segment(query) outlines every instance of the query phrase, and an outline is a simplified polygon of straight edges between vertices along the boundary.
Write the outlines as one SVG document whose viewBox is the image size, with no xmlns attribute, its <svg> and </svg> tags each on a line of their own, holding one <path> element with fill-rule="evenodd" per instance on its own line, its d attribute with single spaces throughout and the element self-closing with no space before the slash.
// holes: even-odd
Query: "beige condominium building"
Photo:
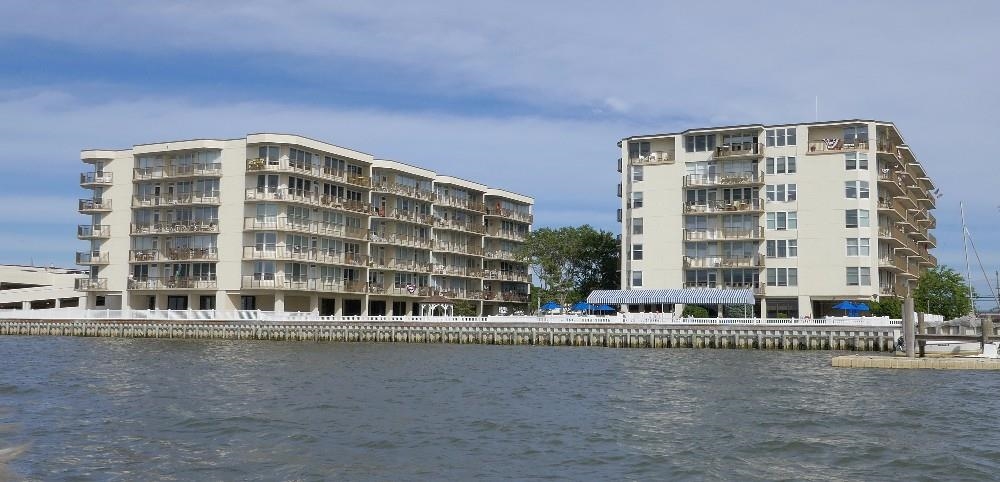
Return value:
<svg viewBox="0 0 1000 482">
<path fill-rule="evenodd" d="M 784 125 L 749 125 L 693 129 L 678 133 L 635 136 L 620 141 L 619 184 L 623 288 L 681 288 L 716 287 L 753 288 L 758 300 L 757 313 L 769 316 L 805 317 L 844 314 L 831 307 L 841 300 L 870 300 L 885 296 L 904 296 L 923 272 L 938 262 L 929 250 L 935 247 L 934 185 L 893 123 L 869 120 L 848 120 Z"/>
<path fill-rule="evenodd" d="M 473 303 L 481 314 L 498 314 L 526 308 L 530 285 L 529 268 L 514 257 L 515 249 L 531 229 L 533 198 L 389 160 L 296 135 L 264 133 L 231 140 L 191 140 L 138 145 L 126 150 L 83 150 L 80 157 L 88 167 L 79 181 L 92 194 L 79 201 L 79 211 L 90 219 L 77 230 L 78 237 L 89 242 L 88 250 L 77 253 L 77 263 L 89 268 L 87 276 L 77 280 L 77 289 L 86 292 L 87 308 L 314 311 L 324 315 L 420 315 L 420 302 L 431 297 Z"/>
</svg>

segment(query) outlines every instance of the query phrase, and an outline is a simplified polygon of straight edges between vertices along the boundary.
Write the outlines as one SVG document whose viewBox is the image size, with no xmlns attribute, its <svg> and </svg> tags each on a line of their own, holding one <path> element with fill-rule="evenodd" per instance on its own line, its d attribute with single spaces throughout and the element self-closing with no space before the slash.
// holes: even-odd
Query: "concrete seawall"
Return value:
<svg viewBox="0 0 1000 482">
<path fill-rule="evenodd" d="M 753 324 L 741 325 L 659 324 L 516 323 L 416 322 L 310 322 L 182 321 L 92 320 L 78 321 L 1 320 L 0 335 L 207 339 L 349 342 L 490 344 L 503 345 L 584 346 L 620 348 L 716 348 L 813 350 L 893 351 L 897 334 L 891 327 L 805 326 L 784 327 Z"/>
</svg>

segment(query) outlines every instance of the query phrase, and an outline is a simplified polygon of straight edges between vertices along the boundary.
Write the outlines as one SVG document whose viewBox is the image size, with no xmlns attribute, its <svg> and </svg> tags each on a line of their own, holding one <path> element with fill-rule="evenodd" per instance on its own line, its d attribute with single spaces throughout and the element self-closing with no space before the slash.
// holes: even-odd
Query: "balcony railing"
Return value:
<svg viewBox="0 0 1000 482">
<path fill-rule="evenodd" d="M 361 228 L 318 221 L 312 221 L 286 217 L 266 218 L 261 219 L 249 217 L 244 219 L 244 230 L 276 231 L 286 231 L 315 234 L 360 240 L 368 240 L 368 231 Z"/>
<path fill-rule="evenodd" d="M 764 239 L 764 230 L 760 227 L 752 228 L 732 228 L 709 230 L 694 230 L 684 229 L 684 240 L 688 241 L 711 240 L 727 240 L 750 239 Z"/>
<path fill-rule="evenodd" d="M 513 241 L 523 242 L 526 237 L 526 233 L 518 231 L 509 230 L 501 229 L 490 229 L 487 234 L 487 235 L 491 237 L 505 239 Z"/>
<path fill-rule="evenodd" d="M 320 278 L 286 278 L 268 273 L 243 276 L 241 280 L 241 287 L 245 289 L 276 289 L 301 291 L 367 293 L 367 283 L 359 281 L 343 281 Z"/>
<path fill-rule="evenodd" d="M 367 177 L 356 174 L 350 171 L 330 168 L 313 164 L 298 165 L 290 162 L 286 159 L 280 160 L 256 158 L 247 159 L 246 168 L 248 172 L 270 171 L 275 172 L 290 172 L 343 183 L 367 188 L 371 187 L 371 180 Z"/>
<path fill-rule="evenodd" d="M 133 180 L 143 180 L 190 177 L 219 177 L 222 173 L 222 167 L 221 163 L 198 163 L 196 164 L 172 165 L 137 168 L 133 168 Z"/>
<path fill-rule="evenodd" d="M 429 190 L 418 189 L 417 187 L 399 184 L 388 181 L 380 181 L 372 183 L 372 190 L 376 192 L 392 194 L 400 196 L 404 196 L 421 200 L 432 202 L 437 199 L 437 194 Z"/>
<path fill-rule="evenodd" d="M 393 219 L 423 225 L 433 225 L 433 216 L 416 212 L 415 211 L 394 209 L 388 210 L 382 208 L 378 208 L 373 211 L 373 215 L 386 219 Z"/>
<path fill-rule="evenodd" d="M 745 212 L 763 211 L 763 202 L 759 199 L 748 199 L 750 200 L 729 201 L 731 202 L 719 201 L 712 203 L 696 204 L 698 203 L 689 203 L 684 206 L 685 213 L 695 213 L 699 214 L 706 213 L 722 213 Z"/>
<path fill-rule="evenodd" d="M 410 247 L 424 249 L 433 249 L 434 245 L 434 240 L 428 238 L 409 235 L 390 233 L 386 233 L 370 232 L 370 241 L 375 244 L 388 244 L 398 246 Z"/>
<path fill-rule="evenodd" d="M 484 257 L 491 259 L 495 259 L 511 261 L 521 261 L 514 252 L 503 250 L 489 250 L 484 253 Z"/>
<path fill-rule="evenodd" d="M 513 271 L 490 269 L 484 270 L 484 280 L 495 280 L 517 282 L 526 283 L 530 281 L 530 275 L 526 273 Z"/>
<path fill-rule="evenodd" d="M 722 173 L 709 175 L 691 174 L 685 176 L 682 184 L 686 187 L 718 186 L 757 185 L 763 184 L 764 180 L 764 173 L 761 171 L 748 171 L 740 173 Z"/>
<path fill-rule="evenodd" d="M 764 258 L 758 255 L 752 256 L 717 256 L 695 257 L 685 256 L 683 261 L 686 268 L 728 268 L 751 267 L 759 267 L 764 265 Z"/>
<path fill-rule="evenodd" d="M 210 192 L 187 193 L 183 193 L 172 196 L 132 196 L 132 207 L 170 206 L 207 204 L 214 205 L 220 204 L 220 195 L 219 191 L 208 191 Z"/>
<path fill-rule="evenodd" d="M 273 188 L 255 188 L 246 190 L 245 199 L 253 201 L 279 201 L 294 202 L 313 206 L 367 214 L 372 214 L 373 210 L 370 203 L 366 202 L 325 195 L 320 195 L 312 192 L 299 189 Z"/>
<path fill-rule="evenodd" d="M 477 278 L 482 278 L 484 274 L 483 269 L 464 267 L 466 266 L 458 266 L 435 264 L 433 267 L 433 274 L 440 275 Z"/>
<path fill-rule="evenodd" d="M 108 288 L 108 283 L 106 278 L 78 278 L 74 280 L 74 289 L 78 291 L 106 291 Z"/>
<path fill-rule="evenodd" d="M 101 239 L 110 237 L 110 225 L 78 225 L 78 233 L 77 235 L 79 239 Z"/>
<path fill-rule="evenodd" d="M 219 232 L 219 226 L 218 219 L 207 219 L 203 220 L 167 222 L 159 223 L 132 223 L 130 227 L 130 231 L 133 235 L 184 233 L 215 233 Z"/>
<path fill-rule="evenodd" d="M 367 255 L 304 247 L 288 246 L 267 247 L 249 246 L 243 246 L 243 260 L 275 260 L 308 261 L 323 264 L 331 264 L 349 266 L 366 267 L 371 264 L 371 258 Z"/>
<path fill-rule="evenodd" d="M 463 231 L 478 234 L 485 234 L 485 228 L 482 224 L 469 222 L 460 222 L 453 220 L 448 220 L 435 217 L 434 220 L 434 227 L 437 228 Z"/>
<path fill-rule="evenodd" d="M 109 264 L 109 252 L 93 251 L 90 252 L 77 252 L 75 257 L 77 265 L 100 265 Z"/>
<path fill-rule="evenodd" d="M 99 185 L 108 186 L 113 183 L 113 176 L 111 172 L 83 172 L 80 176 L 80 186 L 88 186 Z"/>
<path fill-rule="evenodd" d="M 111 211 L 111 199 L 79 199 L 78 210 L 80 213 L 101 212 Z"/>
<path fill-rule="evenodd" d="M 481 247 L 472 244 L 451 242 L 439 240 L 435 240 L 434 244 L 436 251 L 449 252 L 475 256 L 483 256 L 483 250 Z"/>
<path fill-rule="evenodd" d="M 934 247 L 937 247 L 936 237 L 932 234 L 928 232 L 927 234 L 926 232 L 926 238 L 927 238 L 925 242 L 930 245 Z"/>
<path fill-rule="evenodd" d="M 808 140 L 808 150 L 807 154 L 826 154 L 836 152 L 865 151 L 869 149 L 869 142 L 867 139 L 847 140 L 840 138 L 825 138 L 827 139 Z"/>
<path fill-rule="evenodd" d="M 486 215 L 504 218 L 528 224 L 533 224 L 533 215 L 530 213 L 496 207 L 486 209 Z"/>
<path fill-rule="evenodd" d="M 671 164 L 676 161 L 675 160 L 674 152 L 670 151 L 654 151 L 650 153 L 629 159 L 630 164 L 635 166 L 644 165 Z"/>
<path fill-rule="evenodd" d="M 711 288 L 716 289 L 720 288 L 727 289 L 751 289 L 755 295 L 765 295 L 765 285 L 758 282 L 744 283 L 729 283 L 709 282 L 705 282 L 686 282 L 682 285 L 686 289 Z"/>
<path fill-rule="evenodd" d="M 744 142 L 742 143 L 734 143 L 726 145 L 716 146 L 713 157 L 716 159 L 732 159 L 753 158 L 762 157 L 764 148 L 762 143 Z"/>
<path fill-rule="evenodd" d="M 440 206 L 445 206 L 457 208 L 480 213 L 486 213 L 486 208 L 484 203 L 467 198 L 462 198 L 451 196 L 439 196 L 437 199 L 436 204 Z"/>
<path fill-rule="evenodd" d="M 215 275 L 207 275 L 205 276 L 182 276 L 160 277 L 150 277 L 130 278 L 128 281 L 128 289 L 144 291 L 148 290 L 171 289 L 217 289 L 217 281 Z"/>
<path fill-rule="evenodd" d="M 371 258 L 369 266 L 375 269 L 425 273 L 429 273 L 433 271 L 433 264 L 426 262 L 417 262 L 410 259 L 406 259 L 388 258 L 375 256 Z"/>
</svg>

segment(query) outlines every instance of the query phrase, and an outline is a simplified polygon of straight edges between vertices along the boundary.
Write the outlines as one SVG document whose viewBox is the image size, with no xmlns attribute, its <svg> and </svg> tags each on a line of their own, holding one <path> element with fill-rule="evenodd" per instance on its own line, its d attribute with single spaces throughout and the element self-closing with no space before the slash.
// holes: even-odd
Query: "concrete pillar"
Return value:
<svg viewBox="0 0 1000 482">
<path fill-rule="evenodd" d="M 685 308 L 685 304 L 679 303 L 674 305 L 674 318 L 681 318 L 683 314 L 683 312 Z"/>
<path fill-rule="evenodd" d="M 722 318 L 723 316 L 723 305 L 721 304 L 717 304 L 717 318 Z"/>
<path fill-rule="evenodd" d="M 24 310 L 31 310 L 30 301 L 22 301 L 21 305 L 21 309 Z"/>
<path fill-rule="evenodd" d="M 314 313 L 319 313 L 319 294 L 314 294 L 310 296 L 309 303 L 310 311 Z"/>
<path fill-rule="evenodd" d="M 766 298 L 761 298 L 760 303 L 760 318 L 761 320 L 765 320 L 767 316 L 767 305 Z"/>
<path fill-rule="evenodd" d="M 338 297 L 334 299 L 334 315 L 338 317 L 343 315 L 343 297 Z"/>
<path fill-rule="evenodd" d="M 55 308 L 61 308 L 61 299 L 57 297 L 56 299 L 55 297 Z"/>
<path fill-rule="evenodd" d="M 922 335 L 926 333 L 926 328 L 924 318 L 925 320 L 925 314 L 921 312 L 916 314 L 917 318 L 917 329 L 918 329 L 917 333 Z"/>
<path fill-rule="evenodd" d="M 367 294 L 363 297 L 362 301 L 361 310 L 361 315 L 364 316 L 368 316 L 369 312 L 369 297 Z"/>
<path fill-rule="evenodd" d="M 284 291 L 275 291 L 274 298 L 274 312 L 285 312 L 284 305 Z"/>
<path fill-rule="evenodd" d="M 908 358 L 915 358 L 916 355 L 915 350 L 914 323 L 913 306 L 913 300 L 911 296 L 907 296 L 904 300 L 902 318 L 904 342 L 904 348 Z"/>
<path fill-rule="evenodd" d="M 813 316 L 811 300 L 810 296 L 798 296 L 798 318 L 805 318 L 807 317 L 812 318 Z"/>
</svg>

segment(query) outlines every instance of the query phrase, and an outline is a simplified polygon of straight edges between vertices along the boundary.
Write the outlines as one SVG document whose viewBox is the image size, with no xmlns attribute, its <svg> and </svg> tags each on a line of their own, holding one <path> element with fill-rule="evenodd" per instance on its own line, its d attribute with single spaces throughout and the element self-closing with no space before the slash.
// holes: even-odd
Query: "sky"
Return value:
<svg viewBox="0 0 1000 482">
<path fill-rule="evenodd" d="M 967 223 L 989 276 L 1000 266 L 1000 174 L 991 145 L 1000 101 L 997 92 L 1000 3 L 987 1 L 839 1 L 835 5 L 796 1 L 750 2 L 596 2 L 338 1 L 91 2 L 85 10 L 71 3 L 2 0 L 0 13 L 11 21 L 0 24 L 0 116 L 0 161 L 9 175 L 0 178 L 0 263 L 72 266 L 74 251 L 86 249 L 75 237 L 75 225 L 86 221 L 76 210 L 76 200 L 88 194 L 78 184 L 81 148 L 127 148 L 135 144 L 192 138 L 237 138 L 252 132 L 294 133 L 535 197 L 536 227 L 588 224 L 616 233 L 617 140 L 627 136 L 729 124 L 809 122 L 816 119 L 816 98 L 820 120 L 860 118 L 894 122 L 943 194 L 936 209 L 939 262 L 965 272 L 959 202 L 964 200 Z M 979 292 L 988 292 L 981 273 L 975 275 Z"/>
</svg>

